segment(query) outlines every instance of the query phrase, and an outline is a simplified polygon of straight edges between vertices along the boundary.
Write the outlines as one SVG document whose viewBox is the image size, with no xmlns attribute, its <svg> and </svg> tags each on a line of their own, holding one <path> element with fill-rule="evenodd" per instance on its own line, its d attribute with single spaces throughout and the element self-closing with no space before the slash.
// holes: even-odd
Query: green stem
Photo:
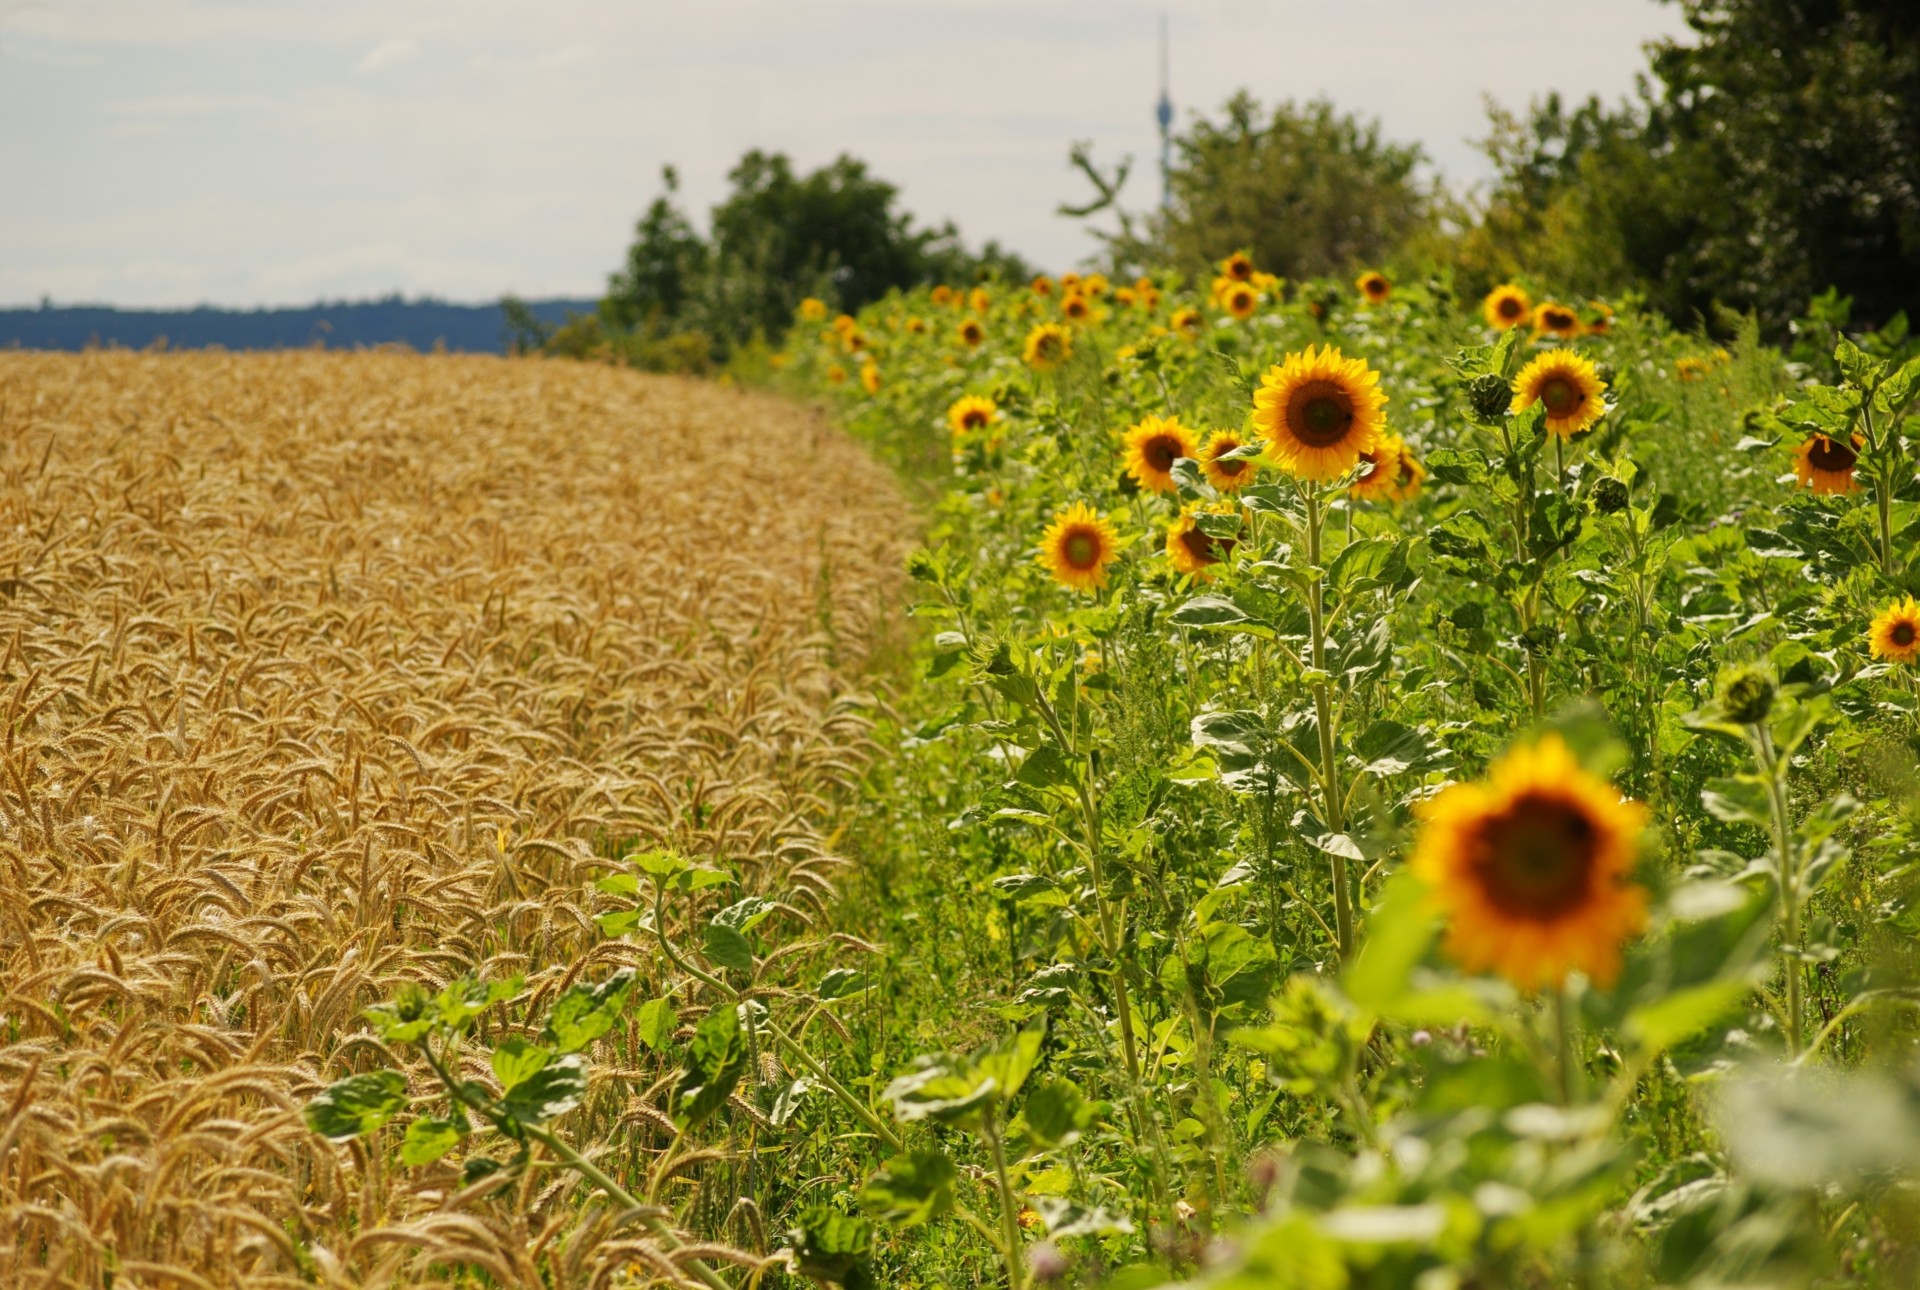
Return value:
<svg viewBox="0 0 1920 1290">
<path fill-rule="evenodd" d="M 995 1168 L 997 1182 L 1001 1197 L 1003 1251 L 1009 1290 L 1022 1290 L 1022 1244 L 1019 1233 L 1017 1213 L 1004 1150 L 998 1127 L 989 1113 L 982 1128 Z"/>
<path fill-rule="evenodd" d="M 1800 954 L 1801 897 L 1799 868 L 1793 856 L 1791 810 L 1784 760 L 1776 758 L 1770 732 L 1764 724 L 1754 724 L 1754 745 L 1765 774 L 1774 826 L 1777 870 L 1776 877 L 1782 894 L 1783 912 L 1784 969 L 1786 978 L 1788 1059 L 1797 1060 L 1803 1051 L 1805 1023 Z"/>
<path fill-rule="evenodd" d="M 1331 833 L 1344 833 L 1344 803 L 1339 784 L 1339 765 L 1334 741 L 1332 699 L 1327 675 L 1324 600 L 1324 576 L 1321 565 L 1322 512 L 1318 487 L 1310 484 L 1305 489 L 1311 660 L 1315 675 L 1313 689 L 1320 750 L 1325 824 Z M 1355 943 L 1346 856 L 1330 851 L 1337 948 L 1342 961 L 1350 957 Z"/>
</svg>

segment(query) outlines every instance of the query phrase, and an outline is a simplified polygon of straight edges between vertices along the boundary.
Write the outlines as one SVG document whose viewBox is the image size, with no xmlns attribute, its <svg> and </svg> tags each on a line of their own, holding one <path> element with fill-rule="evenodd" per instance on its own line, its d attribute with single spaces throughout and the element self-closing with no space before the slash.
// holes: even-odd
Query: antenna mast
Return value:
<svg viewBox="0 0 1920 1290">
<path fill-rule="evenodd" d="M 1163 11 L 1159 26 L 1160 81 L 1161 91 L 1156 110 L 1156 115 L 1160 131 L 1161 145 L 1162 205 L 1165 210 L 1170 206 L 1170 129 L 1173 118 L 1173 106 L 1171 101 L 1169 87 L 1167 18 Z"/>
</svg>

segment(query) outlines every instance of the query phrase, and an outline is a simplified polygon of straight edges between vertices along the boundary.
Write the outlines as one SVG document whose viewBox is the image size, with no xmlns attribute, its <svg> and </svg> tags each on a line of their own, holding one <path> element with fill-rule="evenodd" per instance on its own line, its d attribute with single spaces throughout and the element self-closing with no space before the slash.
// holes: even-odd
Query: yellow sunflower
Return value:
<svg viewBox="0 0 1920 1290">
<path fill-rule="evenodd" d="M 1127 430 L 1124 439 L 1125 470 L 1146 490 L 1156 492 L 1172 492 L 1177 488 L 1170 469 L 1178 458 L 1198 458 L 1198 450 L 1193 433 L 1176 419 L 1149 416 Z"/>
<path fill-rule="evenodd" d="M 1210 537 L 1198 527 L 1194 508 L 1188 507 L 1183 510 L 1166 532 L 1165 553 L 1178 572 L 1204 579 L 1212 577 L 1210 566 L 1217 565 L 1230 556 L 1236 544 L 1236 539 Z M 1230 508 L 1212 513 L 1231 513 Z"/>
<path fill-rule="evenodd" d="M 1235 252 L 1220 262 L 1219 267 L 1221 276 L 1239 282 L 1250 282 L 1255 272 L 1255 267 L 1249 255 L 1244 252 Z"/>
<path fill-rule="evenodd" d="M 1873 621 L 1869 635 L 1872 656 L 1892 662 L 1911 666 L 1920 661 L 1920 602 L 1909 596 L 1904 599 L 1891 602 Z"/>
<path fill-rule="evenodd" d="M 957 332 L 958 338 L 962 344 L 970 348 L 978 347 L 985 339 L 984 328 L 976 319 L 967 318 L 960 324 Z"/>
<path fill-rule="evenodd" d="M 843 366 L 834 363 L 826 370 L 826 379 L 833 384 L 843 384 L 847 377 L 847 373 Z"/>
<path fill-rule="evenodd" d="M 800 303 L 798 311 L 801 318 L 811 322 L 817 322 L 825 319 L 827 312 L 827 306 L 824 301 L 813 297 L 807 297 Z"/>
<path fill-rule="evenodd" d="M 1567 306 L 1549 301 L 1535 306 L 1533 322 L 1534 330 L 1538 333 L 1566 339 L 1576 338 L 1580 333 L 1580 322 L 1577 314 Z"/>
<path fill-rule="evenodd" d="M 1526 292 L 1515 284 L 1504 284 L 1493 289 L 1483 300 L 1482 313 L 1489 326 L 1504 331 L 1528 319 L 1532 312 L 1532 304 Z"/>
<path fill-rule="evenodd" d="M 1103 295 L 1109 290 L 1110 284 L 1106 276 L 1096 272 L 1086 276 L 1080 284 L 1080 291 L 1087 296 L 1097 298 Z"/>
<path fill-rule="evenodd" d="M 1138 298 L 1138 293 L 1131 287 L 1123 286 L 1114 289 L 1113 296 L 1115 303 L 1124 306 L 1133 306 Z"/>
<path fill-rule="evenodd" d="M 843 337 L 851 334 L 858 328 L 857 320 L 850 315 L 844 313 L 835 317 L 831 325 L 836 333 Z"/>
<path fill-rule="evenodd" d="M 1398 470 L 1395 487 L 1389 495 L 1394 501 L 1407 501 L 1418 495 L 1427 472 L 1423 465 L 1414 457 L 1409 449 L 1402 442 L 1398 465 Z"/>
<path fill-rule="evenodd" d="M 1555 986 L 1573 969 L 1606 986 L 1620 971 L 1622 944 L 1645 928 L 1647 893 L 1631 879 L 1646 810 L 1582 768 L 1558 735 L 1548 735 L 1532 746 L 1510 749 L 1478 784 L 1453 784 L 1417 809 L 1423 821 L 1410 869 L 1428 885 L 1448 921 L 1448 954 L 1470 971 L 1492 970 L 1526 990 Z"/>
<path fill-rule="evenodd" d="M 1035 326 L 1029 333 L 1023 346 L 1023 361 L 1037 371 L 1050 371 L 1067 362 L 1072 356 L 1072 335 L 1066 328 L 1058 324 L 1044 323 Z"/>
<path fill-rule="evenodd" d="M 976 287 L 972 291 L 968 298 L 969 303 L 973 310 L 980 313 L 986 313 L 990 307 L 991 297 L 985 289 Z"/>
<path fill-rule="evenodd" d="M 1063 296 L 1060 307 L 1062 316 L 1069 321 L 1078 323 L 1088 321 L 1092 315 L 1092 307 L 1087 297 L 1077 292 Z"/>
<path fill-rule="evenodd" d="M 1076 502 L 1057 515 L 1045 531 L 1041 543 L 1039 561 L 1062 584 L 1073 590 L 1093 591 L 1104 585 L 1107 579 L 1107 567 L 1118 555 L 1118 537 L 1111 525 L 1083 502 Z"/>
<path fill-rule="evenodd" d="M 1078 290 L 1083 282 L 1080 274 L 1069 272 L 1060 275 L 1058 282 L 1060 288 L 1063 293 Z"/>
<path fill-rule="evenodd" d="M 1691 383 L 1699 380 L 1701 376 L 1711 369 L 1711 362 L 1704 358 L 1689 355 L 1681 357 L 1676 363 L 1676 376 L 1682 383 Z"/>
<path fill-rule="evenodd" d="M 1588 429 L 1599 420 L 1605 410 L 1602 396 L 1607 387 L 1589 360 L 1569 350 L 1555 349 L 1539 355 L 1524 367 L 1512 383 L 1513 397 L 1509 410 L 1516 414 L 1539 402 L 1546 407 L 1546 427 L 1550 433 L 1565 438 Z"/>
<path fill-rule="evenodd" d="M 1859 491 L 1860 485 L 1854 474 L 1863 440 L 1859 435 L 1853 435 L 1851 445 L 1842 444 L 1824 435 L 1815 435 L 1804 441 L 1795 453 L 1795 471 L 1800 485 L 1811 488 L 1816 495 L 1844 495 Z"/>
<path fill-rule="evenodd" d="M 1204 319 L 1200 311 L 1190 307 L 1185 307 L 1174 312 L 1169 320 L 1170 329 L 1190 339 L 1197 337 L 1203 329 Z"/>
<path fill-rule="evenodd" d="M 1054 283 L 1052 279 L 1043 274 L 1035 277 L 1031 283 L 1031 289 L 1035 295 L 1050 296 L 1054 290 Z"/>
<path fill-rule="evenodd" d="M 1368 271 L 1357 277 L 1355 285 L 1370 304 L 1384 303 L 1391 295 L 1392 285 L 1386 277 L 1377 271 Z"/>
<path fill-rule="evenodd" d="M 861 384 L 865 392 L 870 395 L 874 395 L 878 393 L 881 387 L 881 377 L 877 364 L 869 362 L 862 365 L 860 375 Z"/>
<path fill-rule="evenodd" d="M 1404 445 L 1398 436 L 1382 434 L 1373 448 L 1358 454 L 1361 472 L 1348 489 L 1349 496 L 1363 500 L 1392 500 L 1399 485 Z"/>
<path fill-rule="evenodd" d="M 990 399 L 980 396 L 968 395 L 956 400 L 950 407 L 947 414 L 947 420 L 952 433 L 956 438 L 982 430 L 994 421 L 998 412 L 996 404 Z"/>
<path fill-rule="evenodd" d="M 930 298 L 933 304 L 943 306 L 950 304 L 954 298 L 953 288 L 942 284 L 932 288 Z"/>
<path fill-rule="evenodd" d="M 1269 456 L 1286 471 L 1307 480 L 1322 481 L 1338 478 L 1356 465 L 1361 453 L 1373 449 L 1384 428 L 1385 394 L 1378 388 L 1378 375 L 1360 358 L 1345 358 L 1337 347 L 1311 347 L 1268 369 L 1254 398 L 1253 424 L 1267 440 Z"/>
<path fill-rule="evenodd" d="M 1589 315 L 1581 324 L 1583 332 L 1590 335 L 1603 335 L 1609 333 L 1614 315 L 1612 307 L 1601 301 L 1588 301 Z"/>
<path fill-rule="evenodd" d="M 1149 313 L 1157 311 L 1162 301 L 1162 293 L 1158 288 L 1149 283 L 1147 285 L 1136 287 L 1136 299 L 1138 306 Z"/>
<path fill-rule="evenodd" d="M 1256 463 L 1252 459 L 1220 460 L 1223 455 L 1244 446 L 1247 441 L 1238 433 L 1228 430 L 1221 430 L 1213 433 L 1206 442 L 1198 458 L 1205 476 L 1216 489 L 1228 493 L 1237 492 L 1252 482 L 1257 471 Z"/>
<path fill-rule="evenodd" d="M 927 329 L 927 325 L 923 319 L 917 315 L 908 316 L 905 324 L 906 330 L 911 334 L 923 334 Z"/>
<path fill-rule="evenodd" d="M 1235 282 L 1221 294 L 1220 303 L 1235 318 L 1243 321 L 1251 317 L 1257 308 L 1259 295 L 1249 284 Z"/>
</svg>

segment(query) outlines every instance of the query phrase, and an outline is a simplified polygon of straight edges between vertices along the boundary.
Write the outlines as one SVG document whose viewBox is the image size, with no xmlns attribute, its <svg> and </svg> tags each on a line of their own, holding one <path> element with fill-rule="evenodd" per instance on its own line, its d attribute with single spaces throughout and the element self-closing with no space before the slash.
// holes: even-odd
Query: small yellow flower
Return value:
<svg viewBox="0 0 1920 1290">
<path fill-rule="evenodd" d="M 1512 382 L 1513 398 L 1509 409 L 1516 414 L 1539 402 L 1546 407 L 1546 427 L 1550 433 L 1565 438 L 1588 429 L 1598 421 L 1605 411 L 1603 395 L 1607 388 L 1590 360 L 1567 349 L 1554 349 L 1540 355 L 1527 364 Z"/>
<path fill-rule="evenodd" d="M 1816 495 L 1847 495 L 1861 490 L 1855 471 L 1864 441 L 1860 435 L 1851 436 L 1851 445 L 1841 443 L 1824 435 L 1813 435 L 1800 445 L 1795 454 L 1795 473 L 1801 486 L 1811 488 Z"/>
<path fill-rule="evenodd" d="M 905 328 L 911 334 L 923 334 L 927 329 L 927 324 L 919 315 L 913 315 L 906 319 Z"/>
<path fill-rule="evenodd" d="M 824 301 L 813 297 L 806 297 L 800 304 L 798 312 L 802 319 L 812 322 L 817 322 L 825 319 L 827 314 L 827 306 Z"/>
<path fill-rule="evenodd" d="M 1080 284 L 1080 291 L 1088 297 L 1099 298 L 1109 290 L 1109 281 L 1105 275 L 1097 272 L 1087 275 Z"/>
<path fill-rule="evenodd" d="M 1127 430 L 1124 439 L 1125 468 L 1142 488 L 1154 492 L 1173 492 L 1177 487 L 1170 470 L 1178 458 L 1197 458 L 1198 452 L 1193 433 L 1176 419 L 1148 416 Z"/>
<path fill-rule="evenodd" d="M 1042 536 L 1039 561 L 1062 584 L 1072 590 L 1092 592 L 1106 584 L 1108 567 L 1118 556 L 1118 537 L 1111 525 L 1083 502 L 1076 502 L 1057 514 Z"/>
<path fill-rule="evenodd" d="M 1874 620 L 1869 631 L 1870 650 L 1873 657 L 1909 666 L 1920 662 L 1920 602 L 1909 596 L 1901 600 L 1892 601 Z"/>
<path fill-rule="evenodd" d="M 947 418 L 951 432 L 956 438 L 983 430 L 997 418 L 998 412 L 996 404 L 990 399 L 980 396 L 968 395 L 956 400 L 949 408 Z"/>
<path fill-rule="evenodd" d="M 1360 275 L 1356 280 L 1356 286 L 1368 303 L 1377 304 L 1385 302 L 1391 294 L 1392 286 L 1389 280 L 1381 273 L 1370 270 Z"/>
<path fill-rule="evenodd" d="M 1526 292 L 1516 285 L 1509 283 L 1494 288 L 1484 299 L 1482 305 L 1483 316 L 1490 327 L 1504 331 L 1527 320 L 1532 312 L 1532 304 Z"/>
<path fill-rule="evenodd" d="M 868 395 L 874 395 L 878 393 L 881 387 L 881 377 L 877 364 L 870 362 L 862 365 L 860 375 L 861 386 Z"/>
<path fill-rule="evenodd" d="M 1052 371 L 1071 359 L 1072 353 L 1072 335 L 1066 328 L 1058 324 L 1044 323 L 1036 326 L 1029 332 L 1023 347 L 1023 362 L 1037 371 Z"/>
<path fill-rule="evenodd" d="M 958 328 L 957 335 L 960 342 L 968 348 L 974 348 L 982 344 L 985 338 L 984 328 L 976 319 L 968 318 L 963 321 Z"/>
</svg>

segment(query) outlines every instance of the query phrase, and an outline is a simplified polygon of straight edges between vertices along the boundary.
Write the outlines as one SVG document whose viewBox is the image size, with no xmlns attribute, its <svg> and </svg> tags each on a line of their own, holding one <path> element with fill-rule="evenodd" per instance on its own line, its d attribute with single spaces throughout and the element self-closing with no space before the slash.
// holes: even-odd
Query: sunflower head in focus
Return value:
<svg viewBox="0 0 1920 1290">
<path fill-rule="evenodd" d="M 1920 602 L 1909 596 L 1901 600 L 1893 601 L 1874 619 L 1869 632 L 1870 651 L 1874 657 L 1909 666 L 1920 662 Z"/>
<path fill-rule="evenodd" d="M 948 409 L 947 420 L 952 434 L 957 438 L 984 430 L 995 420 L 998 414 L 997 406 L 991 399 L 970 394 L 957 400 Z"/>
<path fill-rule="evenodd" d="M 1066 363 L 1072 357 L 1072 336 L 1066 327 L 1055 323 L 1041 323 L 1032 328 L 1025 340 L 1022 353 L 1023 361 L 1036 371 L 1052 371 Z"/>
<path fill-rule="evenodd" d="M 1536 333 L 1564 339 L 1575 339 L 1580 333 L 1580 323 L 1578 315 L 1569 306 L 1549 301 L 1540 303 L 1534 310 L 1533 325 Z"/>
<path fill-rule="evenodd" d="M 1193 433 L 1176 419 L 1149 416 L 1126 431 L 1124 438 L 1124 459 L 1126 471 L 1144 489 L 1155 492 L 1173 492 L 1177 487 L 1170 470 L 1178 458 L 1197 458 L 1198 450 Z"/>
<path fill-rule="evenodd" d="M 1305 480 L 1322 481 L 1334 479 L 1355 467 L 1361 453 L 1372 450 L 1383 431 L 1386 396 L 1378 387 L 1378 376 L 1362 358 L 1345 358 L 1337 347 L 1316 348 L 1311 345 L 1303 352 L 1293 354 L 1267 371 L 1254 398 L 1253 424 L 1268 441 L 1268 454 L 1280 467 Z"/>
<path fill-rule="evenodd" d="M 1088 321 L 1092 316 L 1092 307 L 1088 297 L 1078 292 L 1073 292 L 1062 297 L 1060 305 L 1061 316 L 1071 322 L 1080 323 Z"/>
<path fill-rule="evenodd" d="M 1235 538 L 1218 538 L 1210 536 L 1200 528 L 1194 507 L 1186 507 L 1167 530 L 1164 550 L 1169 560 L 1178 572 L 1204 579 L 1212 577 L 1212 566 L 1217 565 L 1229 557 L 1237 542 Z M 1232 507 L 1211 509 L 1211 514 L 1232 514 Z"/>
<path fill-rule="evenodd" d="M 1360 473 L 1348 487 L 1348 496 L 1361 500 L 1392 500 L 1398 488 L 1404 445 L 1398 436 L 1382 434 L 1373 447 L 1359 454 Z"/>
<path fill-rule="evenodd" d="M 1235 282 L 1226 288 L 1221 295 L 1220 305 L 1235 318 L 1243 321 L 1253 316 L 1259 301 L 1259 294 L 1250 284 Z"/>
<path fill-rule="evenodd" d="M 1055 285 L 1052 279 L 1046 275 L 1042 274 L 1032 278 L 1031 289 L 1034 294 L 1045 297 L 1053 294 Z"/>
<path fill-rule="evenodd" d="M 1808 487 L 1817 495 L 1844 495 L 1859 491 L 1860 485 L 1855 474 L 1864 440 L 1858 435 L 1851 436 L 1851 444 L 1844 444 L 1825 435 L 1814 435 L 1803 442 L 1795 453 L 1795 474 L 1801 486 Z"/>
<path fill-rule="evenodd" d="M 827 314 L 827 306 L 824 301 L 813 297 L 807 297 L 800 303 L 798 311 L 801 318 L 810 322 L 816 322 L 824 320 Z"/>
<path fill-rule="evenodd" d="M 1095 591 L 1106 583 L 1108 567 L 1118 555 L 1118 537 L 1111 525 L 1083 502 L 1076 502 L 1056 515 L 1044 532 L 1040 546 L 1039 562 L 1063 585 L 1076 591 Z"/>
<path fill-rule="evenodd" d="M 957 331 L 958 338 L 962 344 L 969 348 L 975 348 L 982 344 L 985 338 L 984 328 L 977 320 L 969 318 L 962 321 Z"/>
<path fill-rule="evenodd" d="M 881 387 L 881 374 L 876 363 L 869 362 L 861 365 L 860 380 L 863 390 L 870 395 L 874 395 L 878 393 Z"/>
<path fill-rule="evenodd" d="M 1356 279 L 1355 285 L 1365 299 L 1371 304 L 1379 304 L 1385 302 L 1391 294 L 1392 285 L 1386 277 L 1377 271 L 1367 271 Z"/>
<path fill-rule="evenodd" d="M 1190 339 L 1196 338 L 1203 330 L 1204 319 L 1199 309 L 1184 307 L 1173 313 L 1169 321 L 1169 326 L 1172 331 Z"/>
<path fill-rule="evenodd" d="M 1526 292 L 1516 285 L 1509 283 L 1494 288 L 1484 299 L 1482 305 L 1483 316 L 1489 326 L 1503 331 L 1528 320 L 1532 313 L 1532 304 Z"/>
<path fill-rule="evenodd" d="M 1202 448 L 1198 459 L 1206 478 L 1215 488 L 1224 493 L 1237 492 L 1253 481 L 1257 471 L 1256 462 L 1249 458 L 1221 460 L 1224 455 L 1246 445 L 1247 441 L 1240 433 L 1229 430 L 1220 430 L 1213 433 Z"/>
<path fill-rule="evenodd" d="M 1619 974 L 1622 945 L 1645 928 L 1647 893 L 1631 879 L 1646 811 L 1580 766 L 1559 735 L 1548 735 L 1530 746 L 1515 747 L 1492 766 L 1482 782 L 1452 785 L 1416 809 L 1424 820 L 1410 867 L 1427 884 L 1448 922 L 1447 951 L 1468 971 L 1494 971 L 1526 990 L 1555 986 L 1576 969 L 1606 986 Z"/>
<path fill-rule="evenodd" d="M 1546 427 L 1550 433 L 1564 438 L 1589 429 L 1605 412 L 1603 395 L 1607 387 L 1590 360 L 1569 350 L 1554 349 L 1535 357 L 1512 381 L 1511 413 L 1520 413 L 1537 402 L 1545 407 Z"/>
<path fill-rule="evenodd" d="M 1240 282 L 1250 282 L 1256 271 L 1250 255 L 1242 251 L 1236 251 L 1221 261 L 1218 266 L 1222 277 Z"/>
</svg>

